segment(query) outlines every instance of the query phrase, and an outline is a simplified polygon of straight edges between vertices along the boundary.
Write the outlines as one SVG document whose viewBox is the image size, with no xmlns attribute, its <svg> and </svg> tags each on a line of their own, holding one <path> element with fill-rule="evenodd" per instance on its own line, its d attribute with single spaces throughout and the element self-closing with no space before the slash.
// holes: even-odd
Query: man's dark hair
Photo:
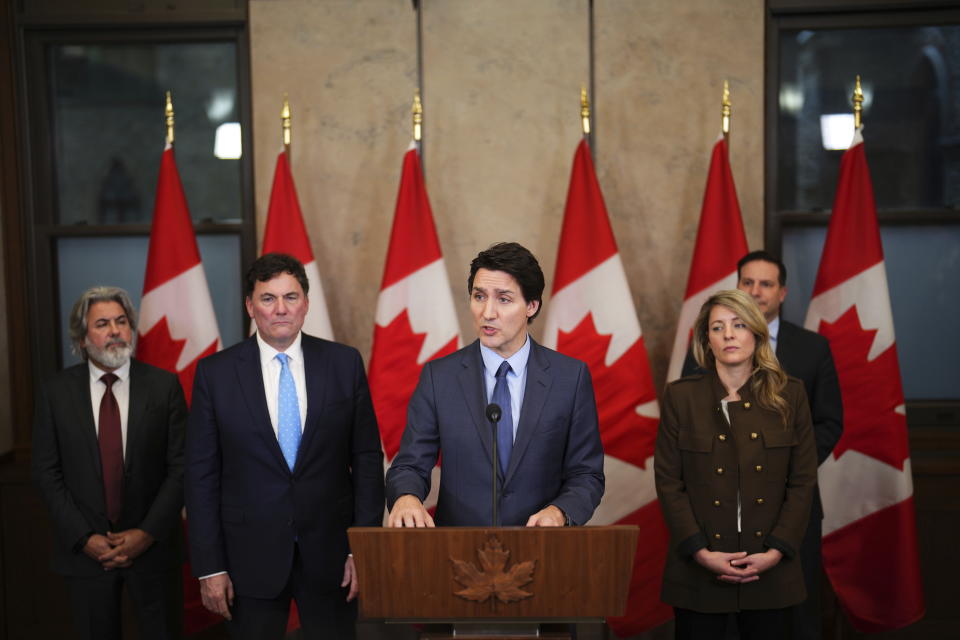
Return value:
<svg viewBox="0 0 960 640">
<path fill-rule="evenodd" d="M 527 303 L 534 301 L 538 302 L 537 311 L 527 319 L 528 323 L 532 322 L 540 312 L 542 308 L 542 295 L 545 284 L 543 272 L 537 260 L 529 250 L 516 242 L 502 242 L 491 245 L 488 249 L 481 251 L 471 263 L 468 281 L 468 294 L 472 294 L 475 275 L 479 269 L 504 272 L 516 279 L 520 287 L 522 296 Z"/>
<path fill-rule="evenodd" d="M 287 273 L 294 277 L 300 284 L 305 296 L 308 294 L 309 284 L 303 264 L 294 257 L 287 254 L 277 253 L 269 253 L 261 256 L 252 263 L 247 271 L 245 279 L 245 298 L 251 298 L 257 282 L 266 282 L 283 273 Z"/>
<path fill-rule="evenodd" d="M 758 250 L 749 253 L 739 260 L 737 264 L 737 278 L 739 282 L 743 266 L 754 261 L 762 261 L 774 264 L 778 267 L 779 273 L 778 281 L 781 287 L 786 285 L 787 272 L 784 263 L 778 258 L 769 252 L 764 250 Z"/>
</svg>

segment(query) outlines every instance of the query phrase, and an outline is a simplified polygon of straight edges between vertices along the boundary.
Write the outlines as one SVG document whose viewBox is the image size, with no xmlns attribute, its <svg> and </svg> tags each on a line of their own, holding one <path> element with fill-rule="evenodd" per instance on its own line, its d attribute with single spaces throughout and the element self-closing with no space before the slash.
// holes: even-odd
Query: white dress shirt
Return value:
<svg viewBox="0 0 960 640">
<path fill-rule="evenodd" d="M 779 314 L 776 318 L 768 323 L 768 330 L 770 338 L 771 347 L 776 350 L 777 343 L 780 324 L 780 318 Z"/>
<path fill-rule="evenodd" d="M 128 359 L 125 364 L 112 372 L 119 378 L 113 383 L 112 390 L 119 407 L 121 426 L 122 448 L 124 459 L 127 441 L 130 386 L 130 362 Z M 106 390 L 106 383 L 100 379 L 107 373 L 96 366 L 92 360 L 88 360 L 88 364 L 90 376 L 90 393 L 93 415 L 97 435 L 99 439 L 99 420 L 100 406 Z"/>
<path fill-rule="evenodd" d="M 278 436 L 279 377 L 282 368 L 280 362 L 276 357 L 280 352 L 265 342 L 257 331 L 256 336 L 259 348 L 264 391 L 272 427 L 275 435 Z M 307 398 L 305 382 L 305 369 L 301 343 L 302 332 L 299 332 L 294 340 L 284 352 L 288 357 L 288 365 L 295 384 L 299 408 L 301 433 L 304 428 L 307 409 Z"/>
</svg>

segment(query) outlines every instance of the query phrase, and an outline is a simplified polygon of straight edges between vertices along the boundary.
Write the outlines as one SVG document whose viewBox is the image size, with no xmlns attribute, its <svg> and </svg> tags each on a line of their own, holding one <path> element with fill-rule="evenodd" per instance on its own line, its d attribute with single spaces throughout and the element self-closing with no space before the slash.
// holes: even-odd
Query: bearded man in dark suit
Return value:
<svg viewBox="0 0 960 640">
<path fill-rule="evenodd" d="M 41 387 L 37 397 L 32 452 L 33 475 L 51 514 L 54 531 L 53 570 L 66 577 L 75 627 L 81 638 L 113 640 L 121 637 L 121 590 L 125 586 L 131 598 L 142 638 L 164 639 L 181 637 L 182 594 L 180 586 L 181 544 L 180 514 L 183 501 L 183 455 L 186 406 L 177 376 L 133 359 L 137 317 L 127 293 L 116 287 L 95 287 L 82 294 L 70 313 L 70 333 L 74 349 L 85 361 L 59 373 Z"/>
</svg>

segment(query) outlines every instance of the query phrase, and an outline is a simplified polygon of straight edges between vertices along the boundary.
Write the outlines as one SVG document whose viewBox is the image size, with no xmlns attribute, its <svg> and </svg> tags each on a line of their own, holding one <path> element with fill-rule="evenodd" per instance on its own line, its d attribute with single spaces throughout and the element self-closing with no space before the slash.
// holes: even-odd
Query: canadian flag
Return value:
<svg viewBox="0 0 960 640">
<path fill-rule="evenodd" d="M 421 369 L 427 361 L 453 352 L 460 346 L 460 335 L 452 296 L 421 168 L 418 150 L 413 144 L 404 157 L 395 213 L 380 292 L 376 309 L 373 343 L 368 375 L 373 402 L 380 428 L 386 464 L 396 455 L 405 426 L 407 405 L 416 385 Z M 425 504 L 429 507 L 435 504 L 439 470 L 435 468 L 431 494 Z"/>
<path fill-rule="evenodd" d="M 642 332 L 587 143 L 583 139 L 575 152 L 550 304 L 545 321 L 544 345 L 588 363 L 597 401 L 601 436 L 605 453 L 604 468 L 606 479 L 605 496 L 589 524 L 637 524 L 643 531 L 635 558 L 626 615 L 607 621 L 620 637 L 636 634 L 672 618 L 672 609 L 660 602 L 659 593 L 669 536 L 656 498 L 653 469 L 653 453 L 659 417 L 659 409 Z"/>
<path fill-rule="evenodd" d="M 303 263 L 309 283 L 309 309 L 302 328 L 305 333 L 326 339 L 334 339 L 318 267 L 312 251 L 297 195 L 296 189 L 286 151 L 278 155 L 263 240 L 262 253 L 283 253 L 291 255 Z M 255 325 L 251 323 L 251 332 L 255 329 Z"/>
<path fill-rule="evenodd" d="M 176 165 L 172 146 L 168 143 L 162 154 L 141 304 L 137 356 L 143 361 L 178 374 L 189 405 L 196 365 L 200 359 L 217 351 L 221 346 L 217 323 L 189 212 Z"/>
<path fill-rule="evenodd" d="M 695 247 L 669 365 L 667 378 L 668 382 L 680 377 L 689 346 L 692 327 L 701 306 L 711 294 L 719 290 L 737 288 L 737 263 L 748 251 L 736 190 L 729 162 L 727 141 L 722 137 L 714 144 L 704 197 Z"/>
<path fill-rule="evenodd" d="M 168 142 L 162 154 L 140 312 L 139 333 L 137 355 L 140 360 L 178 374 L 188 405 L 191 398 L 194 374 L 198 360 L 221 349 L 217 323 L 190 216 L 176 164 L 172 145 Z M 183 566 L 184 605 L 184 631 L 189 635 L 219 622 L 222 618 L 204 609 L 200 598 L 198 581 L 191 576 L 189 564 Z"/>
<path fill-rule="evenodd" d="M 897 629 L 920 619 L 925 614 L 918 555 L 910 460 L 904 402 L 884 260 L 873 192 L 861 132 L 858 128 L 850 148 L 844 153 L 832 215 L 805 325 L 828 338 L 835 361 L 842 395 L 845 423 L 842 438 L 818 472 L 824 511 L 822 551 L 824 567 L 843 608 L 856 630 L 869 633 Z"/>
</svg>

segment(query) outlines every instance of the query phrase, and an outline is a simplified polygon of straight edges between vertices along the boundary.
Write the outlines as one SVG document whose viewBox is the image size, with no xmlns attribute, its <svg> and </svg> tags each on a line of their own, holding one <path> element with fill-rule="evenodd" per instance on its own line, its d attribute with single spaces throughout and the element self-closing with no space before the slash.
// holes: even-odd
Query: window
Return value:
<svg viewBox="0 0 960 640">
<path fill-rule="evenodd" d="M 164 93 L 171 90 L 175 115 L 175 145 L 177 164 L 193 220 L 224 346 L 235 343 L 245 335 L 241 293 L 241 258 L 254 250 L 250 154 L 243 155 L 244 137 L 249 141 L 249 106 L 246 51 L 242 28 L 227 27 L 195 29 L 25 30 L 29 102 L 37 108 L 28 114 L 32 150 L 34 309 L 57 309 L 54 319 L 39 318 L 38 335 L 57 335 L 56 341 L 35 339 L 42 373 L 76 362 L 66 335 L 69 308 L 82 290 L 97 284 L 113 284 L 127 289 L 137 305 L 141 294 L 160 160 L 165 140 Z"/>
<path fill-rule="evenodd" d="M 881 228 L 904 390 L 909 407 L 932 402 L 955 406 L 960 398 L 960 374 L 953 363 L 960 352 L 960 336 L 953 326 L 960 307 L 955 291 L 960 290 L 960 102 L 960 14 L 955 10 L 887 10 L 821 14 L 776 8 L 781 2 L 770 2 L 767 78 L 768 150 L 766 245 L 781 253 L 788 270 L 790 293 L 784 305 L 784 318 L 803 324 L 819 262 L 837 183 L 840 159 L 853 134 L 851 97 L 856 75 L 861 75 L 864 92 L 864 147 L 872 175 Z M 948 423 L 956 422 L 956 411 L 943 414 Z"/>
</svg>

